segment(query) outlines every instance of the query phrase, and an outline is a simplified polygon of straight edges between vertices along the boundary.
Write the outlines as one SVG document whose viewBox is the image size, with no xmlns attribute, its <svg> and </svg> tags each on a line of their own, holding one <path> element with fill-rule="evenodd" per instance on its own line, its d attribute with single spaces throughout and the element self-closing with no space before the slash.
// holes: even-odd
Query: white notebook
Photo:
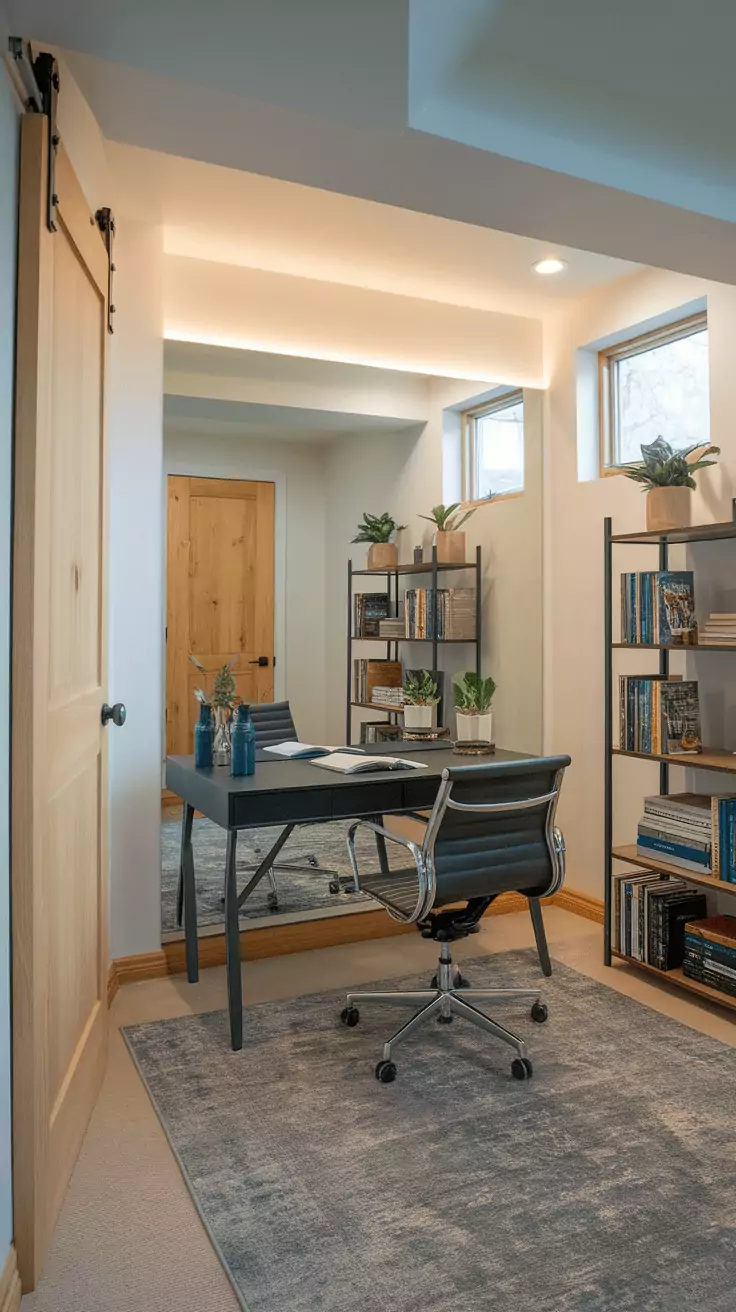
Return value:
<svg viewBox="0 0 736 1312">
<path fill-rule="evenodd" d="M 378 756 L 358 755 L 343 750 L 332 752 L 323 758 L 312 760 L 313 765 L 338 772 L 348 774 L 381 770 L 410 770 L 427 768 L 427 763 L 383 755 Z"/>
<path fill-rule="evenodd" d="M 301 742 L 288 741 L 266 747 L 262 750 L 287 759 L 307 759 L 315 757 L 328 755 L 338 749 L 333 747 L 312 745 Z"/>
</svg>

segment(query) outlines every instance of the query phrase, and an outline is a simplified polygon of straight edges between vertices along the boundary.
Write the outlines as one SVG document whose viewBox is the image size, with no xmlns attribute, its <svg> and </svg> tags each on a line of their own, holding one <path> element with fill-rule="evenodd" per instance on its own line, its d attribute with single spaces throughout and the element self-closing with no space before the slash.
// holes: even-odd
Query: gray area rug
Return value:
<svg viewBox="0 0 736 1312">
<path fill-rule="evenodd" d="M 264 879 L 241 908 L 241 922 L 289 912 L 318 911 L 338 905 L 338 895 L 329 892 L 329 880 L 338 874 L 344 886 L 352 887 L 352 878 L 346 845 L 349 822 L 334 822 L 329 824 L 297 827 L 278 855 L 277 862 L 293 863 L 301 868 L 294 870 L 277 870 L 278 908 L 270 906 L 267 899 L 270 884 Z M 193 821 L 193 846 L 197 894 L 198 924 L 202 926 L 222 923 L 226 832 L 203 816 Z M 162 932 L 177 931 L 176 906 L 181 829 L 181 818 L 162 821 L 161 838 L 162 874 L 161 878 Z M 244 885 L 280 833 L 278 826 L 241 831 L 238 836 L 237 860 L 239 886 Z M 369 835 L 359 833 L 355 842 L 359 861 L 367 861 L 370 870 L 376 866 L 375 845 Z M 376 904 L 365 895 L 349 893 L 350 903 Z M 307 861 L 309 856 L 316 857 L 318 864 L 316 868 Z"/>
<path fill-rule="evenodd" d="M 384 1041 L 404 1013 L 378 1004 L 362 1007 L 360 1025 L 349 1030 L 338 1021 L 343 995 L 321 994 L 245 1008 L 245 1049 L 231 1053 L 225 1011 L 129 1027 L 124 1033 L 200 1212 L 244 1306 L 251 1312 L 510 1312 L 519 1308 L 553 1312 L 733 1312 L 736 1280 L 736 1127 L 734 1051 L 555 962 L 553 979 L 543 984 L 551 1019 L 538 1027 L 516 1003 L 493 1008 L 496 1015 L 529 1039 L 535 1078 L 522 1084 L 510 1077 L 511 1050 L 458 1020 L 451 1026 L 428 1026 L 397 1049 L 398 1079 L 391 1085 L 379 1085 L 372 1072 Z M 533 952 L 513 952 L 467 962 L 467 971 L 477 985 L 520 985 L 540 979 Z M 434 962 L 428 943 L 427 977 Z"/>
</svg>

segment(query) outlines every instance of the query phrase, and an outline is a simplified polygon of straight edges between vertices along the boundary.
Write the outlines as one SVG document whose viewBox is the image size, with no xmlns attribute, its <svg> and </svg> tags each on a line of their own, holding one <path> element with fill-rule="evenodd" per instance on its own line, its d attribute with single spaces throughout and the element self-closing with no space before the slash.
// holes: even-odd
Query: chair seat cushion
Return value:
<svg viewBox="0 0 736 1312">
<path fill-rule="evenodd" d="M 384 875 L 379 871 L 372 871 L 360 879 L 361 891 L 369 894 L 383 905 L 405 916 L 410 915 L 415 909 L 419 894 L 419 882 L 416 869 L 413 865 L 409 867 L 390 870 L 390 874 Z"/>
</svg>

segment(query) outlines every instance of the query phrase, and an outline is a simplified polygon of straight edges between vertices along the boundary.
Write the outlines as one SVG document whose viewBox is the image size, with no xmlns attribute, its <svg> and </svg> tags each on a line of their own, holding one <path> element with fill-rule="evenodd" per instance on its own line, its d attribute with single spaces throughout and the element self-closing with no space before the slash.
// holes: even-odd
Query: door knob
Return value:
<svg viewBox="0 0 736 1312">
<path fill-rule="evenodd" d="M 120 727 L 125 723 L 126 717 L 126 709 L 124 703 L 117 703 L 112 707 L 106 703 L 102 705 L 101 716 L 102 723 L 105 727 L 111 719 L 116 726 Z"/>
<path fill-rule="evenodd" d="M 249 661 L 250 664 L 257 665 L 260 667 L 267 667 L 269 663 L 269 656 L 259 656 L 257 659 Z"/>
</svg>

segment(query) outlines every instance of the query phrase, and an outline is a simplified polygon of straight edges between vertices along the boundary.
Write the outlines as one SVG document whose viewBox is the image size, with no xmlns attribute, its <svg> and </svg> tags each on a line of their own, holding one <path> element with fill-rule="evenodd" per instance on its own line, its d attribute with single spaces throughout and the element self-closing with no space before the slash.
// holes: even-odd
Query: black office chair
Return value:
<svg viewBox="0 0 736 1312">
<path fill-rule="evenodd" d="M 568 756 L 446 768 L 420 845 L 369 821 L 358 821 L 349 829 L 348 846 L 356 889 L 373 895 L 395 920 L 416 925 L 423 936 L 440 943 L 439 968 L 428 990 L 409 992 L 350 992 L 341 1019 L 351 1027 L 361 1018 L 356 1004 L 373 1000 L 421 1008 L 386 1044 L 375 1075 L 383 1083 L 394 1081 L 397 1069 L 391 1058 L 392 1048 L 433 1016 L 446 1023 L 459 1016 L 514 1047 L 518 1054 L 511 1064 L 514 1078 L 529 1079 L 533 1073 L 525 1042 L 472 1004 L 507 997 L 532 998 L 531 1019 L 542 1023 L 548 1017 L 538 989 L 473 989 L 460 973 L 454 976 L 450 943 L 473 932 L 490 904 L 503 892 L 518 891 L 528 899 L 542 971 L 549 977 L 551 966 L 539 899 L 556 893 L 564 881 L 565 850 L 562 836 L 553 821 Z M 355 834 L 363 826 L 375 834 L 380 870 L 360 875 L 355 854 Z M 412 865 L 389 871 L 385 842 L 402 845 L 412 857 Z"/>
</svg>

